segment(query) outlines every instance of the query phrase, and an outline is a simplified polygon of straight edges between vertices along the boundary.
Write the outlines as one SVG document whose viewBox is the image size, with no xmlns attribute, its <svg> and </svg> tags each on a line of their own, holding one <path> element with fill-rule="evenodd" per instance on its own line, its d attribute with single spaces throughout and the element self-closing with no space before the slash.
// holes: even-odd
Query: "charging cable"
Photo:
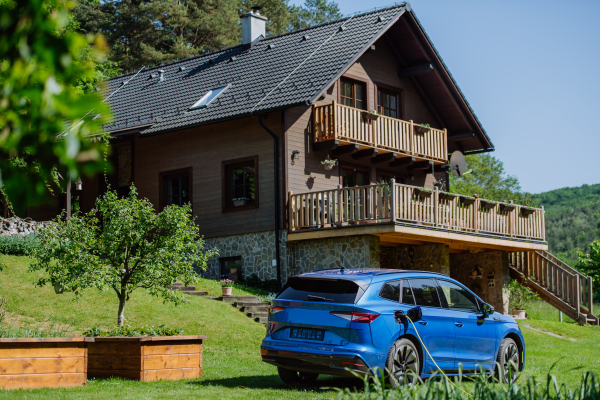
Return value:
<svg viewBox="0 0 600 400">
<path fill-rule="evenodd" d="M 420 336 L 417 329 L 412 320 L 407 314 L 406 317 L 413 327 L 421 344 L 439 371 L 454 387 L 458 389 L 465 394 L 466 394 L 472 398 L 474 396 L 467 392 L 462 389 L 457 387 L 455 383 L 450 380 L 438 365 L 435 361 L 433 357 L 432 357 Z"/>
</svg>

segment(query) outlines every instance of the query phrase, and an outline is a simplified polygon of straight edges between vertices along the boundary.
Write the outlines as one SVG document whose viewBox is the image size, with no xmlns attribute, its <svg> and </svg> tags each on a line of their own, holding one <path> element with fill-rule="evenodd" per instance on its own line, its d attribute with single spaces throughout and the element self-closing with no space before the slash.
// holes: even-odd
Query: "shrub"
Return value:
<svg viewBox="0 0 600 400">
<path fill-rule="evenodd" d="M 250 276 L 242 280 L 238 281 L 241 284 L 248 287 L 258 289 L 263 291 L 267 293 L 278 293 L 277 281 L 276 279 L 268 280 L 262 280 L 255 274 L 251 274 Z"/>
<path fill-rule="evenodd" d="M 511 280 L 508 288 L 509 290 L 509 302 L 511 310 L 525 310 L 531 301 L 540 299 L 538 295 L 530 290 L 527 286 L 522 285 L 515 280 Z"/>
<path fill-rule="evenodd" d="M 162 325 L 157 328 L 146 326 L 138 328 L 133 328 L 129 326 L 125 327 L 117 327 L 116 329 L 105 331 L 95 327 L 83 333 L 84 336 L 93 337 L 120 337 L 125 336 L 129 337 L 148 336 L 176 336 L 181 335 L 185 332 L 181 329 L 170 328 L 165 325 Z"/>
<path fill-rule="evenodd" d="M 35 248 L 39 247 L 40 241 L 37 234 L 30 234 L 25 236 L 17 235 L 4 235 L 0 236 L 0 253 L 8 255 L 30 255 Z"/>
</svg>

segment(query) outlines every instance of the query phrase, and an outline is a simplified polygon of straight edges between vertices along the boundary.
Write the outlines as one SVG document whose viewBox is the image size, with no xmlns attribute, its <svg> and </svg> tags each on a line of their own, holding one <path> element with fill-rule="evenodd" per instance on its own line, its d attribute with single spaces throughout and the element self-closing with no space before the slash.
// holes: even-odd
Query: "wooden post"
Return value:
<svg viewBox="0 0 600 400">
<path fill-rule="evenodd" d="M 439 188 L 435 186 L 434 190 L 432 202 L 433 220 L 432 218 L 433 224 L 434 226 L 438 226 L 438 221 L 439 193 Z"/>
<path fill-rule="evenodd" d="M 336 140 L 338 135 L 337 133 L 336 108 L 336 102 L 334 99 L 332 102 L 332 106 L 330 120 L 331 126 L 330 126 L 332 138 Z"/>
<path fill-rule="evenodd" d="M 480 202 L 479 198 L 477 198 L 472 206 L 473 206 L 473 222 L 474 226 L 473 226 L 475 234 L 476 233 L 479 231 L 478 226 L 479 219 L 478 221 L 479 213 Z"/>
<path fill-rule="evenodd" d="M 409 150 L 410 154 L 414 154 L 414 125 L 413 120 L 411 120 L 409 121 L 410 125 L 410 148 Z"/>
<path fill-rule="evenodd" d="M 319 141 L 317 127 L 317 120 L 318 118 L 317 113 L 317 109 L 316 104 L 312 104 L 312 123 L 313 135 L 313 139 L 314 143 Z"/>
<path fill-rule="evenodd" d="M 337 221 L 339 226 L 343 225 L 342 224 L 343 218 L 343 212 L 344 210 L 342 202 L 342 195 L 341 193 L 342 185 L 338 184 L 337 189 L 337 202 L 339 211 L 338 212 L 338 218 L 337 216 L 338 221 Z"/>
<path fill-rule="evenodd" d="M 593 281 L 592 277 L 588 277 L 588 304 L 589 314 L 592 315 L 593 315 L 593 290 L 592 285 Z"/>
<path fill-rule="evenodd" d="M 293 209 L 292 198 L 293 192 L 289 190 L 288 197 L 288 227 L 289 231 L 293 231 L 294 227 L 294 218 Z"/>
<path fill-rule="evenodd" d="M 563 323 L 561 322 L 563 322 L 563 318 L 562 311 L 559 311 L 559 322 Z"/>
<path fill-rule="evenodd" d="M 580 276 L 576 272 L 575 277 L 575 285 L 576 285 L 574 293 L 575 295 L 575 305 L 577 316 L 579 316 L 580 312 L 580 301 L 581 297 L 580 288 Z"/>
<path fill-rule="evenodd" d="M 390 197 L 390 202 L 391 212 L 390 219 L 391 217 L 391 222 L 395 222 L 396 220 L 396 213 L 395 184 L 395 179 L 391 177 L 390 182 L 390 192 L 391 190 Z"/>
<path fill-rule="evenodd" d="M 542 209 L 541 214 L 541 225 L 542 233 L 541 231 L 542 236 L 542 240 L 545 240 L 546 235 L 545 232 L 545 210 L 543 204 L 541 208 Z"/>
</svg>

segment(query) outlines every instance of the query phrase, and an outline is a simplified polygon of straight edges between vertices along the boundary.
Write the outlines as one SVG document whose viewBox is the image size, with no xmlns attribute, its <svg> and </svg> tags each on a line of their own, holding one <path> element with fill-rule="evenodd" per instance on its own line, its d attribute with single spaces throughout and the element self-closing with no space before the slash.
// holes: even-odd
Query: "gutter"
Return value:
<svg viewBox="0 0 600 400">
<path fill-rule="evenodd" d="M 275 239 L 276 261 L 277 280 L 278 290 L 280 292 L 282 287 L 281 272 L 281 262 L 279 236 L 280 236 L 279 232 L 280 220 L 280 195 L 279 174 L 278 151 L 278 137 L 269 127 L 264 124 L 262 113 L 258 112 L 258 121 L 262 128 L 266 130 L 273 138 L 274 148 L 274 180 L 275 202 Z"/>
</svg>

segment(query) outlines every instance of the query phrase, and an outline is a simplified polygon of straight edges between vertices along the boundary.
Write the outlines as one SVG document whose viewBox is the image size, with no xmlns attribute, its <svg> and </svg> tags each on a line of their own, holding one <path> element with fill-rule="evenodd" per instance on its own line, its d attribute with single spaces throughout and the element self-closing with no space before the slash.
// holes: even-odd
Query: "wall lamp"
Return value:
<svg viewBox="0 0 600 400">
<path fill-rule="evenodd" d="M 300 155 L 300 154 L 299 150 L 293 150 L 291 157 L 291 164 L 294 165 L 296 160 L 299 159 Z"/>
</svg>

